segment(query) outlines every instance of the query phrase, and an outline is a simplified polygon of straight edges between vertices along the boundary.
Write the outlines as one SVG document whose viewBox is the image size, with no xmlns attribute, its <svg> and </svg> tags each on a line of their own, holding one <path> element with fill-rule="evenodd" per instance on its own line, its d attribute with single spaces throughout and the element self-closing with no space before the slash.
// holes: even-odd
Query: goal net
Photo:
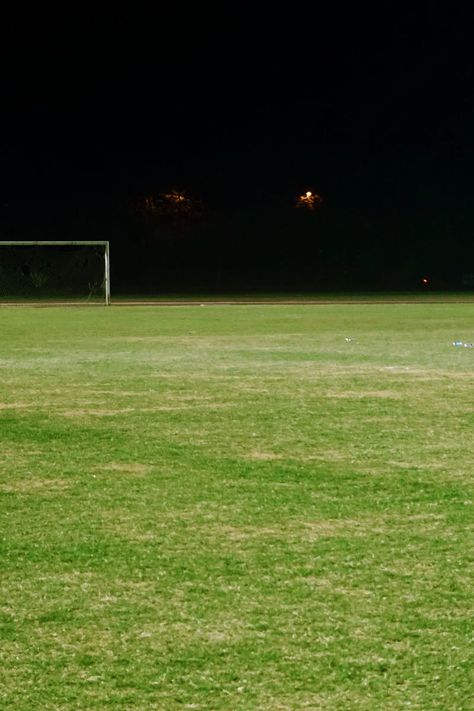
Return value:
<svg viewBox="0 0 474 711">
<path fill-rule="evenodd" d="M 78 301 L 86 303 L 110 303 L 109 245 L 107 241 L 60 242 L 34 242 L 0 241 L 0 301 L 5 302 L 66 301 Z"/>
</svg>

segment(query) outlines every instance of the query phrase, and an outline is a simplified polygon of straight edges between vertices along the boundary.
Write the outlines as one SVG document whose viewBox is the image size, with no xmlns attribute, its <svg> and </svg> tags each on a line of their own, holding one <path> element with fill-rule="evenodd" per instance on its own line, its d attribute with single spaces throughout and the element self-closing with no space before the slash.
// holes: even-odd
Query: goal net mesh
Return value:
<svg viewBox="0 0 474 711">
<path fill-rule="evenodd" d="M 99 245 L 73 245 L 59 246 L 53 245 L 33 246 L 1 245 L 0 250 L 0 300 L 7 301 L 72 300 L 100 302 L 105 301 L 104 247 Z"/>
</svg>

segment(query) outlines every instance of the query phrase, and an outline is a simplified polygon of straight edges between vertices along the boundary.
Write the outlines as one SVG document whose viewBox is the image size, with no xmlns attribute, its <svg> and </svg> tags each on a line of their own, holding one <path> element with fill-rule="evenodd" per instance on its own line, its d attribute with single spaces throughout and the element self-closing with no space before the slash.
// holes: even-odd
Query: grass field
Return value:
<svg viewBox="0 0 474 711">
<path fill-rule="evenodd" d="M 0 309 L 1 633 L 0 706 L 17 711 L 197 709 L 204 710 L 465 710 L 474 708 L 473 558 L 474 348 L 452 347 L 453 340 L 474 341 L 474 303 L 392 305 L 247 306 Z"/>
</svg>

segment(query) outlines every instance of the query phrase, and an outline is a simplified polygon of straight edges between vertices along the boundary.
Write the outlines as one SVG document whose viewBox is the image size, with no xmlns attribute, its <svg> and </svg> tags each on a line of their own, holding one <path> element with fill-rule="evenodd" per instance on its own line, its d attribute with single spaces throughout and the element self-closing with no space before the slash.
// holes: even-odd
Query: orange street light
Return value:
<svg viewBox="0 0 474 711">
<path fill-rule="evenodd" d="M 318 194 L 308 190 L 297 198 L 296 207 L 305 209 L 310 210 L 314 210 L 322 202 L 322 198 Z"/>
</svg>

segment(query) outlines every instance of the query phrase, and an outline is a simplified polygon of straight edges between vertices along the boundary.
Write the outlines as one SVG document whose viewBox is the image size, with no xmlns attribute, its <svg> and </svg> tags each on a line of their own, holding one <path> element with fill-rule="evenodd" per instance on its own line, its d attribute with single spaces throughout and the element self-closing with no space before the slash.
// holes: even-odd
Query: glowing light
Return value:
<svg viewBox="0 0 474 711">
<path fill-rule="evenodd" d="M 321 204 L 322 200 L 321 196 L 309 190 L 297 197 L 296 206 L 298 208 L 304 208 L 308 210 L 313 210 Z"/>
<path fill-rule="evenodd" d="M 429 282 L 428 278 L 424 277 L 426 278 L 422 278 L 422 283 L 426 285 L 430 284 L 429 283 Z"/>
<path fill-rule="evenodd" d="M 171 191 L 146 196 L 138 200 L 136 206 L 136 210 L 146 218 L 159 218 L 167 219 L 171 221 L 180 221 L 194 219 L 202 216 L 203 212 L 203 208 L 200 201 L 190 197 L 183 191 L 172 189 Z"/>
<path fill-rule="evenodd" d="M 170 192 L 163 194 L 163 198 L 168 202 L 177 204 L 178 203 L 188 202 L 189 200 L 185 195 L 177 191 L 174 190 Z"/>
</svg>

